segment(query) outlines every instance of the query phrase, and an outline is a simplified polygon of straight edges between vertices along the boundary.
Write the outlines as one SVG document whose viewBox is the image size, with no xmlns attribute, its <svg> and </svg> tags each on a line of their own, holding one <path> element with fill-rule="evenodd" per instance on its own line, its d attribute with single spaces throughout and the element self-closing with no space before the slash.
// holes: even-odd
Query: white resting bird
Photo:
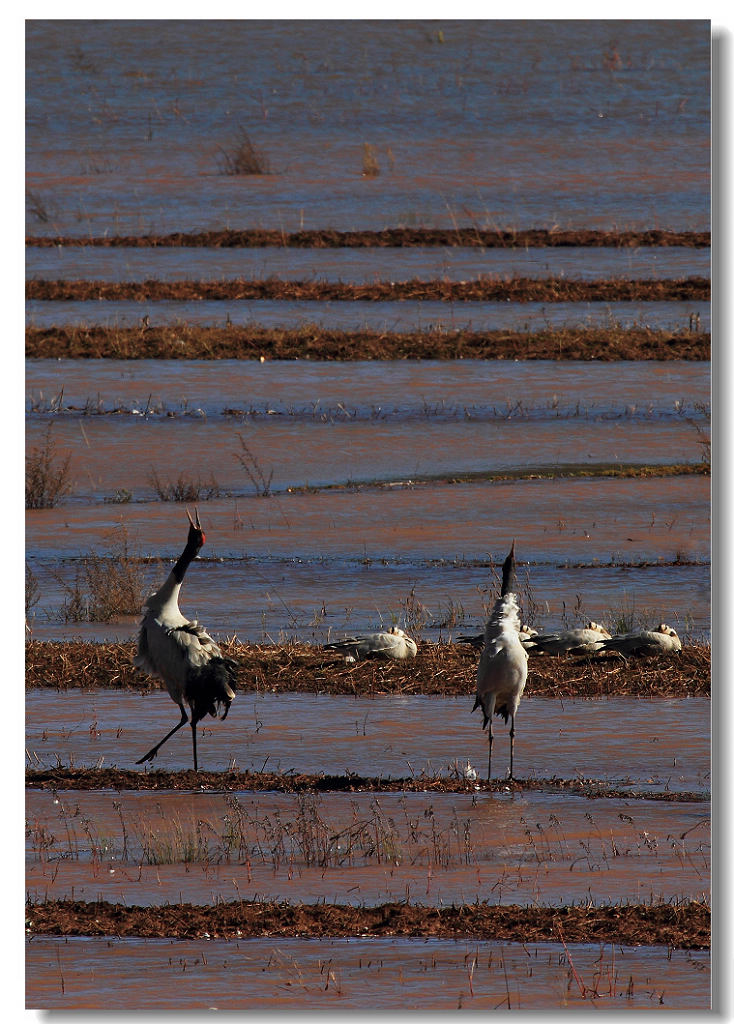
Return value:
<svg viewBox="0 0 734 1024">
<path fill-rule="evenodd" d="M 526 650 L 531 654 L 591 653 L 598 650 L 598 644 L 602 641 L 611 638 L 611 634 L 602 626 L 595 622 L 590 621 L 585 628 L 570 629 L 554 633 L 542 634 L 532 637 L 525 643 Z"/>
<path fill-rule="evenodd" d="M 344 654 L 357 660 L 368 658 L 379 658 L 401 660 L 413 658 L 417 655 L 417 643 L 400 628 L 393 626 L 383 631 L 352 636 L 328 643 L 324 645 L 324 650 L 337 650 Z"/>
<path fill-rule="evenodd" d="M 625 634 L 616 635 L 602 642 L 597 649 L 598 653 L 616 652 L 626 656 L 634 654 L 658 654 L 677 653 L 683 648 L 676 630 L 664 623 L 660 623 L 655 630 L 642 630 Z"/>
</svg>

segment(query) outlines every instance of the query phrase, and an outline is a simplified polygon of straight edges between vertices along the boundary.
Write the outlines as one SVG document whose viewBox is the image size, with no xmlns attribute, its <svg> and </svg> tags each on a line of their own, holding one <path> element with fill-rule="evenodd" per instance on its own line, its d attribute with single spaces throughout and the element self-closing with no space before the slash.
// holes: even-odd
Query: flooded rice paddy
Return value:
<svg viewBox="0 0 734 1024">
<path fill-rule="evenodd" d="M 38 936 L 28 946 L 28 971 L 37 981 L 37 998 L 49 1009 L 64 1009 L 71 1002 L 80 1009 L 97 1009 L 113 988 L 121 1010 L 168 1010 L 171 989 L 188 1010 L 242 1010 L 242 993 L 246 991 L 248 1009 L 301 1012 L 305 1005 L 314 1010 L 363 1011 L 366 1005 L 375 1011 L 494 1009 L 546 1010 L 557 1007 L 583 1009 L 600 1005 L 617 1010 L 674 1009 L 694 1011 L 709 1001 L 710 971 L 707 953 L 658 947 L 624 947 L 573 944 L 572 963 L 562 945 L 554 943 L 520 945 L 427 939 L 278 939 L 198 940 L 69 938 L 60 941 Z"/>
<path fill-rule="evenodd" d="M 59 622 L 65 590 L 84 556 L 109 549 L 115 529 L 125 528 L 132 553 L 157 559 L 177 556 L 174 521 L 186 522 L 181 504 L 158 501 L 158 490 L 185 475 L 203 486 L 199 506 L 209 539 L 187 585 L 186 606 L 205 614 L 208 627 L 253 640 L 287 634 L 323 640 L 330 630 L 362 628 L 392 621 L 411 590 L 429 611 L 422 624 L 428 630 L 483 622 L 488 560 L 496 555 L 508 532 L 523 539 L 521 557 L 542 626 L 556 629 L 579 593 L 590 618 L 598 619 L 624 603 L 696 636 L 707 631 L 709 486 L 705 475 L 617 480 L 592 475 L 600 466 L 696 464 L 709 401 L 708 366 L 697 363 L 513 364 L 472 361 L 373 363 L 152 362 L 41 360 L 29 363 L 27 374 L 27 443 L 40 448 L 49 429 L 73 469 L 73 491 L 59 508 L 35 511 L 28 519 L 29 560 L 44 589 L 44 602 L 34 614 L 35 635 L 46 639 L 90 630 L 87 624 Z M 271 496 L 259 494 L 242 461 L 247 453 L 261 468 Z M 162 570 L 158 565 L 144 569 L 153 586 Z M 579 471 L 592 473 L 587 480 L 562 475 Z M 492 479 L 520 472 L 528 479 Z"/>
<path fill-rule="evenodd" d="M 208 541 L 186 579 L 181 607 L 217 635 L 271 644 L 294 638 L 318 644 L 346 632 L 396 623 L 423 641 L 480 630 L 495 595 L 496 567 L 515 538 L 523 613 L 541 629 L 596 621 L 674 625 L 686 644 L 710 641 L 710 476 L 710 366 L 709 362 L 321 361 L 189 360 L 178 360 L 27 360 L 25 385 L 27 452 L 50 445 L 68 464 L 70 490 L 56 505 L 26 512 L 27 626 L 35 640 L 133 638 L 143 593 L 159 586 L 184 544 L 185 504 L 198 506 Z M 243 228 L 360 230 L 391 227 L 709 230 L 709 24 L 705 22 L 329 22 L 185 22 L 27 22 L 27 234 L 80 238 Z M 709 899 L 710 704 L 706 699 L 548 699 L 528 688 L 518 715 L 515 766 L 520 785 L 481 792 L 318 793 L 26 789 L 27 908 L 54 899 L 152 908 L 257 900 L 359 907 L 398 902 L 436 908 L 484 903 L 522 908 L 630 904 L 637 910 Z M 101 1009 L 114 993 L 120 1009 L 394 1009 L 707 1008 L 711 998 L 708 950 L 678 948 L 676 933 L 654 945 L 610 939 L 496 942 L 477 938 L 243 935 L 225 939 L 200 929 L 182 939 L 35 933 L 28 925 L 25 1003 L 33 1009 Z M 125 281 L 240 278 L 365 283 L 388 280 L 675 279 L 710 275 L 710 249 L 688 247 L 321 249 L 116 248 L 28 246 L 26 279 Z M 400 696 L 361 698 L 242 691 L 226 721 L 201 723 L 198 755 L 207 771 L 359 773 L 371 777 L 458 776 L 469 759 L 483 778 L 488 744 L 469 698 Z M 26 326 L 186 327 L 236 325 L 405 332 L 428 328 L 538 332 L 582 326 L 710 332 L 708 302 L 32 302 L 26 304 Z M 51 689 L 26 692 L 26 766 L 128 767 L 175 722 L 177 710 L 165 693 Z M 137 566 L 141 591 L 128 614 L 90 622 L 87 566 L 99 557 Z M 522 779 L 596 779 L 622 792 L 600 798 L 522 784 Z M 225 166 L 243 132 L 255 145 L 264 174 L 228 174 Z M 182 729 L 160 751 L 157 768 L 190 768 L 190 730 Z M 508 754 L 507 729 L 499 724 L 492 766 L 501 779 Z M 192 485 L 184 501 L 162 500 L 176 483 Z"/>
<path fill-rule="evenodd" d="M 239 694 L 225 723 L 207 719 L 199 725 L 201 768 L 225 771 L 234 765 L 241 770 L 267 770 L 288 773 L 358 774 L 403 777 L 443 771 L 468 759 L 486 778 L 486 733 L 482 733 L 480 716 L 469 717 L 473 699 L 394 695 L 364 699 L 328 695 L 244 693 Z M 517 777 L 588 777 L 650 790 L 706 791 L 709 787 L 709 702 L 702 698 L 658 699 L 607 698 L 598 700 L 554 700 L 532 696 L 532 677 L 518 717 L 515 759 Z M 103 758 L 105 766 L 129 767 L 177 721 L 177 710 L 165 694 L 68 691 L 61 702 L 54 690 L 30 691 L 27 698 L 26 744 L 34 767 L 51 767 L 57 764 L 93 767 Z M 191 767 L 191 731 L 181 731 L 160 750 L 155 766 L 169 771 Z M 498 775 L 503 776 L 509 747 L 504 729 L 494 743 Z"/>
<path fill-rule="evenodd" d="M 380 248 L 377 260 L 374 251 L 344 248 L 320 250 L 302 249 L 210 249 L 179 247 L 167 249 L 57 247 L 29 249 L 26 256 L 26 279 L 136 281 L 154 278 L 159 281 L 223 279 L 227 278 L 337 281 L 359 284 L 375 280 L 464 280 L 484 276 L 502 280 L 514 277 L 567 277 L 577 280 L 616 278 L 672 279 L 710 275 L 710 253 L 708 249 L 640 247 L 596 250 L 591 258 L 588 248 L 536 249 L 504 249 Z"/>
<path fill-rule="evenodd" d="M 269 301 L 212 302 L 208 301 L 157 301 L 153 310 L 151 304 L 131 301 L 109 301 L 101 311 L 96 301 L 39 302 L 31 300 L 25 306 L 28 327 L 48 328 L 62 321 L 72 326 L 102 325 L 108 327 L 138 326 L 145 315 L 154 315 L 156 325 L 174 325 L 181 323 L 203 326 L 245 325 L 296 329 L 313 323 L 324 330 L 379 330 L 399 333 L 439 327 L 447 331 L 500 329 L 533 332 L 550 328 L 587 327 L 605 325 L 629 328 L 641 325 L 657 330 L 684 330 L 697 315 L 703 332 L 711 330 L 707 304 L 699 301 L 677 302 L 653 302 L 523 303 L 520 307 L 470 302 L 451 303 L 428 301 L 371 302 Z"/>
</svg>

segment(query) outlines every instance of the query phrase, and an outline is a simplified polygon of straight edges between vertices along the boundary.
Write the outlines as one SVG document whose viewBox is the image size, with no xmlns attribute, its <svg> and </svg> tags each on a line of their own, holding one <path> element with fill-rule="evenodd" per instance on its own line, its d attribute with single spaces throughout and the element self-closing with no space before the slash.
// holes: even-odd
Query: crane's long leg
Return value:
<svg viewBox="0 0 734 1024">
<path fill-rule="evenodd" d="M 182 718 L 174 728 L 156 745 L 140 759 L 135 764 L 141 764 L 154 758 L 162 745 L 185 724 L 188 722 L 188 717 L 183 707 L 181 707 Z"/>
<path fill-rule="evenodd" d="M 193 752 L 194 770 L 198 772 L 197 752 L 196 729 L 196 721 L 192 714 L 191 726 L 192 732 Z"/>
<path fill-rule="evenodd" d="M 491 718 L 488 723 L 488 781 L 491 780 L 491 758 L 492 754 L 493 734 L 492 723 Z"/>
<path fill-rule="evenodd" d="M 514 713 L 511 713 L 511 724 L 509 733 L 510 739 L 510 762 L 509 779 L 513 780 L 513 762 L 514 748 L 515 726 L 515 722 Z"/>
</svg>

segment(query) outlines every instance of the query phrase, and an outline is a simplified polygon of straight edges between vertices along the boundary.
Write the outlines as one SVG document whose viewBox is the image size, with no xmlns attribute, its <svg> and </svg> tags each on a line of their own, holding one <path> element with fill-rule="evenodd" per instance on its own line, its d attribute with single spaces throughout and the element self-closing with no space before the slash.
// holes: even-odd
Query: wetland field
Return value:
<svg viewBox="0 0 734 1024">
<path fill-rule="evenodd" d="M 358 1011 L 601 1008 L 707 1010 L 722 982 L 712 977 L 711 239 L 709 215 L 709 22 L 96 22 L 29 21 L 26 26 L 25 1007 L 30 1010 L 106 1010 L 113 990 L 120 1010 Z M 487 778 L 487 735 L 472 708 L 479 651 L 459 638 L 480 633 L 500 589 L 502 561 L 514 539 L 522 621 L 544 633 L 600 622 L 613 634 L 668 624 L 681 636 L 682 651 L 669 656 L 531 655 L 510 777 L 508 728 L 497 718 L 491 780 Z M 201 721 L 195 773 L 188 728 L 172 736 L 151 764 L 135 764 L 179 716 L 164 688 L 132 665 L 143 599 L 163 582 L 182 550 L 194 506 L 207 536 L 181 591 L 181 611 L 202 623 L 237 663 L 237 693 L 226 721 Z M 352 661 L 323 646 L 349 634 L 400 626 L 419 644 L 411 661 Z"/>
</svg>

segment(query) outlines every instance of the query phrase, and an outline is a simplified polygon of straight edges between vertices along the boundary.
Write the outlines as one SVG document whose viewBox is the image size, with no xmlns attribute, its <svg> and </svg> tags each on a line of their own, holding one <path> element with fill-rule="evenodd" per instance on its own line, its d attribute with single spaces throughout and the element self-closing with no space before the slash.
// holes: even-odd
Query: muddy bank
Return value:
<svg viewBox="0 0 734 1024">
<path fill-rule="evenodd" d="M 711 232 L 677 232 L 664 230 L 624 231 L 530 229 L 517 231 L 473 228 L 433 229 L 394 228 L 375 231 L 352 231 L 318 230 L 289 233 L 276 230 L 228 230 L 191 233 L 178 232 L 162 235 L 84 237 L 70 236 L 26 236 L 26 246 L 166 247 L 286 247 L 309 248 L 417 247 L 426 246 L 506 248 L 565 246 L 606 247 L 674 246 L 703 248 L 711 245 Z"/>
<path fill-rule="evenodd" d="M 567 906 L 552 908 L 479 904 L 434 908 L 407 903 L 390 903 L 374 907 L 349 907 L 320 904 L 311 905 L 240 900 L 211 907 L 186 904 L 145 907 L 128 906 L 106 902 L 54 901 L 26 904 L 26 929 L 30 934 L 191 938 L 290 937 L 405 936 L 524 942 L 548 941 L 573 943 L 610 942 L 622 945 L 662 945 L 674 948 L 705 949 L 710 947 L 710 908 L 698 901 L 676 904 L 596 906 Z"/>
<path fill-rule="evenodd" d="M 455 302 L 474 301 L 515 302 L 709 301 L 711 292 L 710 281 L 699 276 L 674 280 L 628 280 L 622 279 L 589 281 L 554 278 L 549 279 L 515 278 L 505 281 L 482 278 L 470 281 L 422 280 L 352 284 L 342 282 L 267 280 L 174 281 L 148 280 L 138 282 L 31 280 L 26 282 L 26 299 L 41 301 L 242 301 L 436 301 Z"/>
<path fill-rule="evenodd" d="M 438 360 L 473 359 L 614 361 L 619 360 L 709 360 L 711 356 L 711 334 L 691 330 L 675 332 L 636 328 L 601 328 L 550 330 L 533 333 L 509 331 L 476 332 L 431 330 L 401 333 L 325 330 L 316 325 L 287 329 L 229 326 L 224 328 L 180 326 L 122 328 L 101 326 L 34 328 L 26 329 L 26 358 L 209 359 L 295 360 L 310 359 L 327 361 L 384 360 Z"/>
<path fill-rule="evenodd" d="M 277 646 L 244 645 L 232 640 L 220 642 L 224 653 L 238 661 L 238 688 L 245 690 L 272 692 L 311 692 L 365 696 L 387 694 L 469 695 L 475 691 L 478 654 L 467 644 L 421 644 L 417 657 L 408 663 L 369 661 L 347 665 L 341 656 L 304 644 Z M 539 656 L 530 659 L 527 694 L 559 698 L 613 696 L 667 697 L 710 696 L 710 646 L 685 646 L 679 654 L 668 657 L 641 657 L 625 660 L 618 656 L 591 658 Z M 155 681 L 137 671 L 131 663 L 136 644 L 30 641 L 26 645 L 26 687 L 69 689 L 74 687 L 119 688 L 146 691 L 160 688 Z"/>
<path fill-rule="evenodd" d="M 568 793 L 592 800 L 616 799 L 681 803 L 709 803 L 709 797 L 706 793 L 669 790 L 635 790 L 613 786 L 601 780 L 577 778 L 487 779 L 467 780 L 457 772 L 454 778 L 420 774 L 407 778 L 369 777 L 354 773 L 339 775 L 238 771 L 217 772 L 186 770 L 131 770 L 112 768 L 56 768 L 52 769 L 26 769 L 25 784 L 28 789 L 90 791 L 104 790 L 148 792 L 254 792 L 311 793 L 406 792 L 429 793 L 523 792 Z"/>
</svg>

